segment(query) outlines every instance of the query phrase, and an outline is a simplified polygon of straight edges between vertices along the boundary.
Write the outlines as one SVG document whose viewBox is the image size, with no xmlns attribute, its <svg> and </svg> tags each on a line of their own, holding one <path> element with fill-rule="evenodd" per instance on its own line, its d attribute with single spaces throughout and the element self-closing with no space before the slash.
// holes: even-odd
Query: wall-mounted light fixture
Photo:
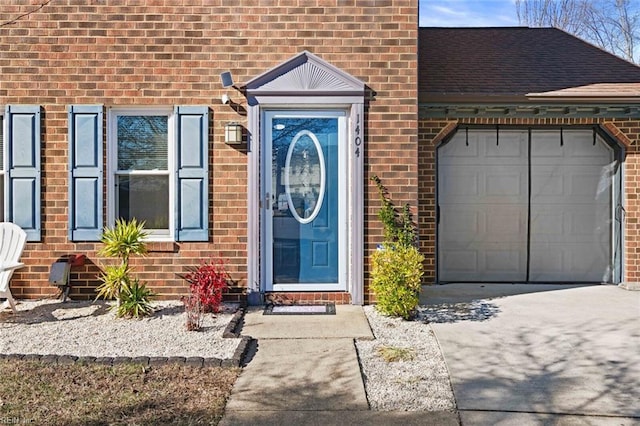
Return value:
<svg viewBox="0 0 640 426">
<path fill-rule="evenodd" d="M 244 129 L 242 125 L 236 122 L 230 122 L 225 125 L 225 143 L 231 145 L 243 144 Z"/>
<path fill-rule="evenodd" d="M 220 74 L 221 83 L 224 89 L 232 88 L 242 93 L 241 89 L 235 86 L 232 75 L 230 71 L 225 71 Z M 233 103 L 230 98 L 228 94 L 224 93 L 221 98 L 221 104 Z"/>
<path fill-rule="evenodd" d="M 227 88 L 235 86 L 234 85 L 234 83 L 232 75 L 230 71 L 225 71 L 220 74 L 221 81 L 223 88 Z"/>
<path fill-rule="evenodd" d="M 239 114 L 244 116 L 248 115 L 246 109 L 239 103 L 232 100 L 228 93 L 221 94 L 220 100 L 222 105 L 229 105 L 231 109 L 232 109 Z M 225 71 L 220 74 L 221 83 L 224 89 L 233 88 L 241 94 L 246 97 L 245 93 L 242 89 L 235 85 L 232 75 L 230 71 Z"/>
</svg>

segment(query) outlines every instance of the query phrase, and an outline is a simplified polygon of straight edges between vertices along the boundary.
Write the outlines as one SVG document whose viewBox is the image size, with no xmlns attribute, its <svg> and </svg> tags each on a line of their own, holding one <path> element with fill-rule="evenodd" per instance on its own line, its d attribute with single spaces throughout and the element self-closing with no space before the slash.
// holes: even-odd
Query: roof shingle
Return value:
<svg viewBox="0 0 640 426">
<path fill-rule="evenodd" d="M 640 83 L 640 67 L 628 62 L 558 29 L 552 28 L 501 27 L 497 28 L 419 28 L 419 91 L 423 100 L 440 101 L 486 98 L 487 102 L 494 98 L 524 98 L 527 93 L 549 92 L 601 83 Z"/>
</svg>

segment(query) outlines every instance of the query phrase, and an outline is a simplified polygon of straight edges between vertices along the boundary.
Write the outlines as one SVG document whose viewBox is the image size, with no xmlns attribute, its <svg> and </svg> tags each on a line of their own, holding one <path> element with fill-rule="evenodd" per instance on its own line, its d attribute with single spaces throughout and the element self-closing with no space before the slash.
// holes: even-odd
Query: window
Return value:
<svg viewBox="0 0 640 426">
<path fill-rule="evenodd" d="M 107 224 L 112 225 L 117 218 L 144 220 L 152 241 L 208 241 L 208 138 L 209 114 L 207 106 L 178 106 L 174 108 L 113 108 L 109 110 L 107 122 Z M 73 105 L 69 107 L 70 179 L 70 211 L 69 238 L 73 241 L 99 241 L 102 228 L 102 186 L 102 105 Z"/>
<path fill-rule="evenodd" d="M 145 223 L 145 227 L 154 239 L 173 239 L 173 195 L 172 156 L 168 154 L 173 151 L 174 131 L 174 116 L 171 110 L 152 110 L 143 112 L 138 110 L 112 110 L 110 118 L 110 145 L 112 153 L 109 163 L 113 191 L 108 194 L 111 200 L 109 214 L 110 224 L 118 218 L 129 220 L 134 218 Z"/>
</svg>

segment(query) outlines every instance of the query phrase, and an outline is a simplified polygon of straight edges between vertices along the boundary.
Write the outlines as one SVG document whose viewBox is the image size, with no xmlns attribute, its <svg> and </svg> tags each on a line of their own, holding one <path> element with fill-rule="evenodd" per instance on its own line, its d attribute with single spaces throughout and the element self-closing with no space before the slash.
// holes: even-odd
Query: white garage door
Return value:
<svg viewBox="0 0 640 426">
<path fill-rule="evenodd" d="M 484 130 L 470 129 L 460 131 L 438 150 L 438 190 L 439 212 L 438 257 L 439 281 L 501 282 L 598 282 L 611 280 L 612 271 L 612 178 L 613 150 L 601 139 L 588 130 L 504 130 Z"/>
</svg>

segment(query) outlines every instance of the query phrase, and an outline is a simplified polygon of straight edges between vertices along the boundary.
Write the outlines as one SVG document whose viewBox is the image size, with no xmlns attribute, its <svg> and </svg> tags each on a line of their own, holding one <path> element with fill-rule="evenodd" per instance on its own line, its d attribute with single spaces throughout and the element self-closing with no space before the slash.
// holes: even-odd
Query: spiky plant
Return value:
<svg viewBox="0 0 640 426">
<path fill-rule="evenodd" d="M 113 228 L 105 227 L 101 239 L 103 246 L 97 253 L 102 256 L 120 259 L 120 264 L 105 266 L 104 271 L 99 278 L 102 283 L 97 287 L 97 297 L 116 298 L 119 316 L 134 316 L 145 315 L 151 312 L 148 301 L 152 294 L 147 288 L 136 279 L 131 278 L 131 269 L 128 264 L 131 256 L 144 256 L 147 252 L 145 238 L 150 234 L 144 230 L 144 222 L 138 222 L 135 218 L 130 221 L 123 219 L 117 219 Z"/>
<path fill-rule="evenodd" d="M 128 265 L 129 258 L 133 255 L 146 255 L 147 251 L 145 240 L 149 233 L 144 230 L 144 222 L 139 222 L 134 218 L 130 221 L 121 218 L 116 220 L 115 226 L 112 228 L 106 227 L 102 235 L 101 241 L 104 245 L 98 253 L 103 256 L 118 258 L 124 263 Z"/>
<path fill-rule="evenodd" d="M 121 301 L 116 313 L 118 317 L 137 318 L 149 315 L 154 311 L 148 300 L 155 295 L 147 288 L 145 284 L 141 284 L 138 279 L 133 279 L 132 283 L 124 285 L 119 296 Z"/>
<path fill-rule="evenodd" d="M 104 267 L 104 272 L 99 277 L 101 283 L 97 288 L 97 298 L 114 299 L 119 300 L 120 292 L 123 287 L 128 281 L 131 271 L 127 264 L 122 263 L 119 265 L 109 265 Z"/>
</svg>

